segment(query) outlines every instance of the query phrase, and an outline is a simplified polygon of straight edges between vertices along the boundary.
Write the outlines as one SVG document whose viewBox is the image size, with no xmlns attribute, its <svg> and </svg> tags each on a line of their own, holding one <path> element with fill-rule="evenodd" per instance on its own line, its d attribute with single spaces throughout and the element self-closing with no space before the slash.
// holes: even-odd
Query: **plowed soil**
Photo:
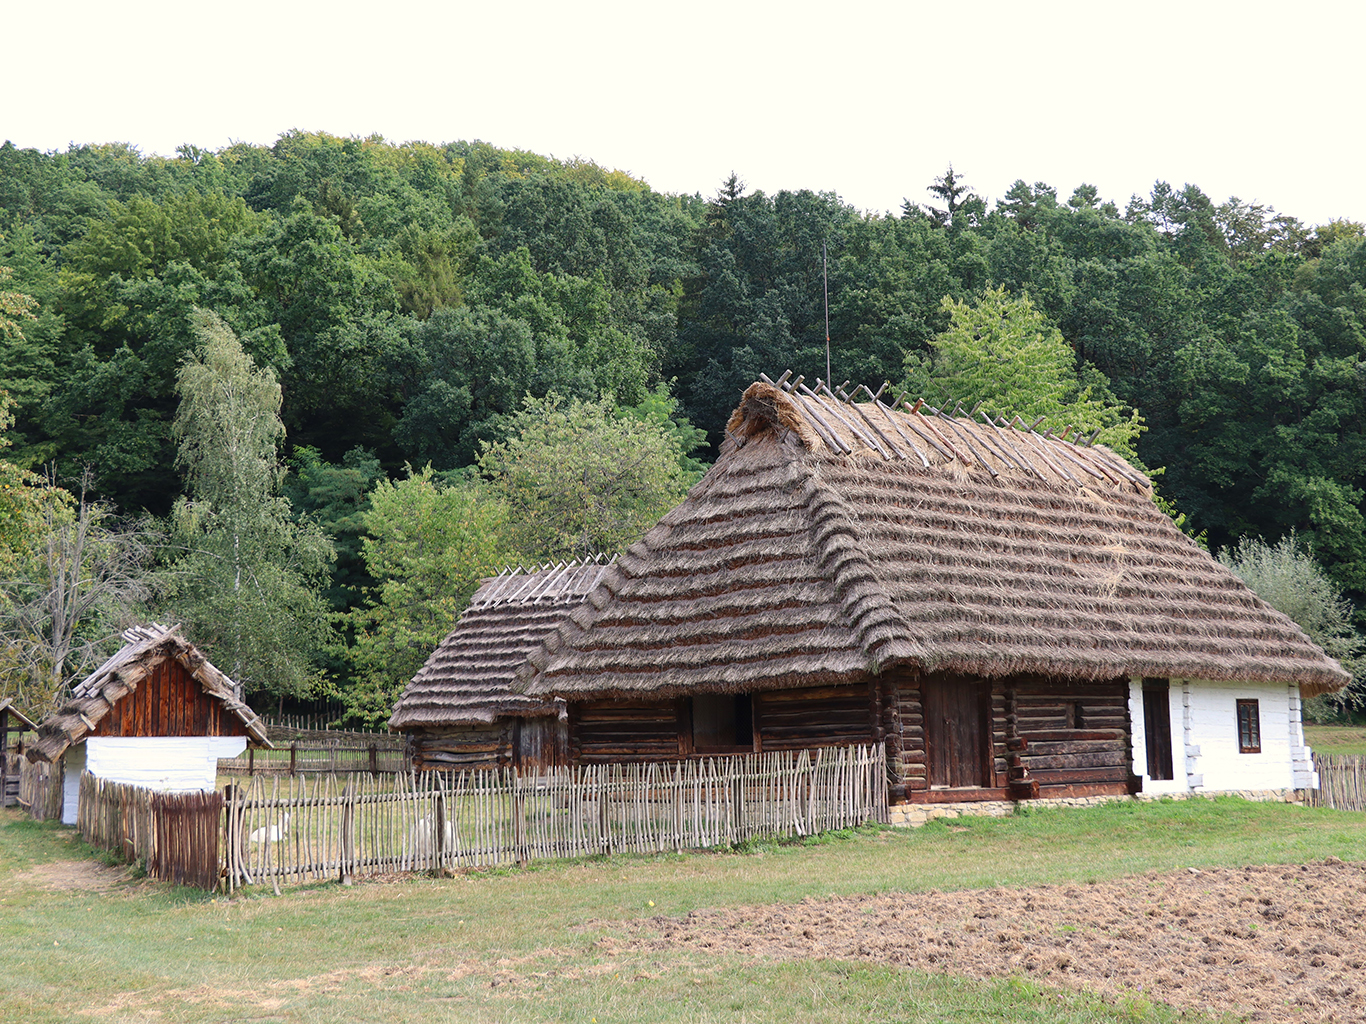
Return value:
<svg viewBox="0 0 1366 1024">
<path fill-rule="evenodd" d="M 1366 865 L 1330 859 L 1321 864 L 1155 873 L 1112 882 L 1006 889 L 814 899 L 795 904 L 697 912 L 680 919 L 657 917 L 640 924 L 635 945 L 657 950 L 684 947 L 781 959 L 812 957 L 867 960 L 982 978 L 1024 975 L 1044 983 L 1118 996 L 1140 994 L 1183 1008 L 1236 1013 L 1256 1021 L 1366 1022 Z"/>
</svg>

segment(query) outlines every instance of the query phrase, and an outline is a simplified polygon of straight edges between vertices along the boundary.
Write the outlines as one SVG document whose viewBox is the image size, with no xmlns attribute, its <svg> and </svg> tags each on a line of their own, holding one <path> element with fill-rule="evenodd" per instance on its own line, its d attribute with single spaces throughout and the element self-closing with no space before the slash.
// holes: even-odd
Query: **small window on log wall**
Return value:
<svg viewBox="0 0 1366 1024">
<path fill-rule="evenodd" d="M 1259 701 L 1255 699 L 1237 700 L 1237 722 L 1240 753 L 1261 753 L 1259 711 Z"/>
<path fill-rule="evenodd" d="M 692 721 L 693 747 L 698 752 L 749 752 L 753 750 L 753 715 L 751 697 L 746 694 L 708 694 L 692 697 Z"/>
</svg>

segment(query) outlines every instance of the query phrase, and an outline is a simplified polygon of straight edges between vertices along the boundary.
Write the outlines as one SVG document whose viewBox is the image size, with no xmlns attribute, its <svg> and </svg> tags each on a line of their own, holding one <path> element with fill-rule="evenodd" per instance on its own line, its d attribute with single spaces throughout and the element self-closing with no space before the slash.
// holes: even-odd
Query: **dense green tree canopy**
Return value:
<svg viewBox="0 0 1366 1024">
<path fill-rule="evenodd" d="M 368 489 L 430 462 L 437 474 L 478 472 L 481 452 L 511 450 L 524 400 L 601 413 L 617 430 L 633 407 L 690 447 L 694 423 L 715 447 L 734 402 L 759 373 L 826 376 L 826 270 L 832 376 L 874 386 L 959 362 L 954 390 L 990 397 L 1008 363 L 1018 385 L 1022 360 L 1066 409 L 1099 401 L 1111 429 L 1132 430 L 1134 409 L 1148 428 L 1132 442 L 1141 463 L 1164 471 L 1163 490 L 1217 549 L 1251 537 L 1273 542 L 1292 531 L 1351 600 L 1366 598 L 1366 228 L 1346 219 L 1310 227 L 1270 207 L 1163 182 L 1121 204 L 1088 184 L 1017 181 L 995 202 L 971 189 L 971 168 L 951 167 L 933 182 L 909 182 L 899 215 L 862 214 L 828 191 L 751 192 L 732 174 L 711 197 L 658 194 L 638 179 L 583 159 L 561 160 L 472 140 L 438 145 L 290 131 L 271 146 L 183 147 L 172 157 L 144 156 L 126 144 L 85 145 L 50 154 L 0 145 L 0 264 L 9 268 L 0 385 L 14 400 L 9 459 L 17 470 L 51 462 L 66 479 L 92 468 L 101 500 L 166 516 L 185 489 L 175 467 L 179 372 L 199 351 L 193 311 L 211 308 L 281 388 L 280 419 L 299 453 L 279 522 L 316 514 L 344 544 L 326 587 L 332 608 L 349 608 L 378 584 L 362 557 Z M 958 343 L 1008 341 L 1020 310 L 1031 323 L 991 375 Z M 998 330 L 970 320 L 997 306 L 1007 316 Z M 482 470 L 506 481 L 508 467 L 487 462 Z M 343 684 L 358 671 L 334 657 Z M 25 319 L 13 295 L 36 299 Z"/>
</svg>

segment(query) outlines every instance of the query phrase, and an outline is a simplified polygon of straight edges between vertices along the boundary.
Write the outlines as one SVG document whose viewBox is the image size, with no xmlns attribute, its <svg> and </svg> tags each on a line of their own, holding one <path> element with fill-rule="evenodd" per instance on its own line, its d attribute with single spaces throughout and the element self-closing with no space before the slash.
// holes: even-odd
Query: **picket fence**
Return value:
<svg viewBox="0 0 1366 1024">
<path fill-rule="evenodd" d="M 33 762 L 23 757 L 20 766 L 19 804 L 36 820 L 48 820 L 61 818 L 63 801 L 64 763 Z"/>
<path fill-rule="evenodd" d="M 219 759 L 218 766 L 219 773 L 244 774 L 355 773 L 367 772 L 372 774 L 408 772 L 411 768 L 402 738 L 356 734 L 333 737 L 315 736 L 292 740 L 288 744 L 278 743 L 275 749 L 267 750 L 250 747 L 239 757 Z"/>
<path fill-rule="evenodd" d="M 1359 755 L 1323 755 L 1314 753 L 1315 768 L 1319 775 L 1320 789 L 1306 791 L 1306 801 L 1307 805 L 1350 811 L 1366 811 L 1366 757 Z"/>
<path fill-rule="evenodd" d="M 763 835 L 801 835 L 888 819 L 883 748 L 863 746 L 710 758 L 667 764 L 581 766 L 524 777 L 510 770 L 424 773 L 383 777 L 260 779 L 225 790 L 225 874 L 228 888 L 274 880 L 294 882 L 367 873 L 474 868 L 544 859 L 624 852 L 647 853 L 730 845 Z"/>
<path fill-rule="evenodd" d="M 149 878 L 211 890 L 220 884 L 220 836 L 224 795 L 218 792 L 163 793 L 97 778 L 87 772 L 81 776 L 77 821 L 77 829 L 89 844 L 115 853 L 125 860 L 142 863 Z"/>
</svg>

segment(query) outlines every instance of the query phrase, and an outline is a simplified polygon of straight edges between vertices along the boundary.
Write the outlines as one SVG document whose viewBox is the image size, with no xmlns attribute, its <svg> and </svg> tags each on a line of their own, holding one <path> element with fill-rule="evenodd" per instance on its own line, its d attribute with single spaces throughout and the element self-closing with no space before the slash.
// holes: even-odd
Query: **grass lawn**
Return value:
<svg viewBox="0 0 1366 1024">
<path fill-rule="evenodd" d="M 1366 858 L 1366 815 L 1219 799 L 1034 812 L 1007 819 L 962 819 L 913 831 L 870 829 L 792 844 L 758 843 L 736 852 L 595 859 L 447 879 L 421 877 L 342 888 L 334 883 L 287 889 L 281 898 L 253 890 L 228 902 L 198 892 L 135 881 L 92 890 L 91 852 L 70 829 L 27 821 L 11 809 L 0 816 L 0 1021 L 333 1022 L 406 1021 L 747 1021 L 1066 1022 L 1206 1021 L 1144 1001 L 1119 1005 L 1015 980 L 984 984 L 866 964 L 825 961 L 777 964 L 698 952 L 613 954 L 600 940 L 621 935 L 622 922 L 704 908 L 795 901 L 807 896 L 1100 880 L 1153 869 Z"/>
<path fill-rule="evenodd" d="M 1315 752 L 1324 754 L 1366 755 L 1366 727 L 1358 726 L 1324 725 L 1306 725 L 1304 729 L 1306 741 Z"/>
</svg>

